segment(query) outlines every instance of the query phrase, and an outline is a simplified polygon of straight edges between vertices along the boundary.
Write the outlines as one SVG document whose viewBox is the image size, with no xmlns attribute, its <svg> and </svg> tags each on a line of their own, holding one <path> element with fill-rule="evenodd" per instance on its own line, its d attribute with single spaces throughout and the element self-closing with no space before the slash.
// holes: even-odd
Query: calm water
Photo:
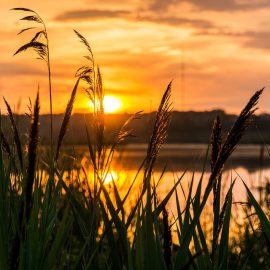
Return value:
<svg viewBox="0 0 270 270">
<path fill-rule="evenodd" d="M 237 178 L 234 190 L 234 200 L 239 201 L 247 200 L 241 179 L 243 179 L 254 192 L 261 186 L 264 186 L 270 177 L 270 160 L 267 148 L 259 145 L 239 145 L 236 149 L 226 165 L 223 176 L 224 191 L 233 178 Z M 159 190 L 160 197 L 163 197 L 173 185 L 174 181 L 185 171 L 187 171 L 182 181 L 184 187 L 189 185 L 193 172 L 195 176 L 195 184 L 200 178 L 202 171 L 207 149 L 207 145 L 201 144 L 171 144 L 164 145 L 157 161 L 155 169 L 154 179 L 157 181 L 165 165 L 166 167 L 166 172 Z M 111 168 L 111 172 L 108 176 L 108 184 L 112 177 L 118 181 L 119 185 L 128 185 L 132 180 L 136 174 L 139 167 L 146 155 L 147 148 L 147 144 L 131 144 L 122 146 L 115 154 Z M 82 164 L 88 160 L 89 155 L 87 146 L 75 146 L 75 153 L 82 158 Z M 206 185 L 209 174 L 210 167 L 208 158 L 206 165 L 204 179 L 204 184 Z M 140 176 L 137 182 L 140 183 Z"/>
<path fill-rule="evenodd" d="M 162 147 L 156 166 L 156 171 L 162 171 L 164 164 L 167 164 L 167 170 L 171 171 L 188 170 L 192 170 L 201 171 L 203 162 L 205 158 L 207 149 L 207 145 L 201 144 L 167 144 Z M 253 172 L 264 169 L 270 168 L 270 161 L 268 149 L 259 145 L 241 145 L 236 148 L 230 159 L 226 165 L 226 169 L 231 169 L 239 167 L 244 167 L 248 172 Z M 121 146 L 115 154 L 115 159 L 117 163 L 122 165 L 122 167 L 128 170 L 136 170 L 146 155 L 147 148 L 147 144 L 130 144 Z M 84 156 L 89 156 L 87 146 L 76 146 L 75 149 L 77 155 Z M 209 165 L 205 168 L 209 171 Z M 67 150 L 70 147 L 66 147 Z"/>
<path fill-rule="evenodd" d="M 240 145 L 235 151 L 227 163 L 223 173 L 222 184 L 222 197 L 224 198 L 231 182 L 236 179 L 236 181 L 233 192 L 233 215 L 239 224 L 244 220 L 245 216 L 241 203 L 247 201 L 245 189 L 242 180 L 249 186 L 257 199 L 260 199 L 259 189 L 266 186 L 270 178 L 270 160 L 268 150 L 257 145 Z M 195 192 L 197 184 L 202 174 L 203 165 L 206 155 L 207 145 L 189 144 L 170 144 L 163 147 L 154 170 L 153 181 L 157 182 L 161 176 L 163 168 L 166 164 L 166 172 L 163 176 L 157 191 L 158 197 L 160 200 L 166 196 L 173 186 L 175 181 L 186 171 L 186 172 L 181 182 L 184 189 L 178 188 L 178 193 L 182 207 L 185 205 L 185 197 L 183 193 L 187 193 L 193 176 L 194 176 L 194 186 L 193 195 Z M 117 185 L 120 192 L 120 197 L 124 197 L 142 162 L 146 155 L 147 149 L 147 145 L 141 144 L 131 144 L 122 146 L 115 154 L 111 167 L 111 171 L 107 176 L 105 182 L 108 186 L 108 189 L 112 188 L 110 183 L 113 177 Z M 87 146 L 77 146 L 73 149 L 66 147 L 66 155 L 75 155 L 84 167 L 88 169 L 88 176 L 89 180 L 93 178 L 93 174 L 89 165 L 89 154 Z M 132 207 L 131 202 L 137 200 L 139 191 L 142 185 L 142 172 L 138 177 L 127 201 L 125 207 Z M 205 229 L 209 224 L 209 220 L 212 220 L 212 208 L 211 204 L 212 200 L 211 195 L 208 201 L 208 208 L 206 206 L 202 216 L 205 221 Z M 209 158 L 208 157 L 203 180 L 203 189 L 208 182 L 210 171 Z M 174 196 L 168 204 L 168 209 L 175 217 L 177 214 Z M 231 234 L 236 236 L 239 232 L 237 230 Z M 232 228 L 237 228 L 237 226 L 232 226 Z"/>
</svg>

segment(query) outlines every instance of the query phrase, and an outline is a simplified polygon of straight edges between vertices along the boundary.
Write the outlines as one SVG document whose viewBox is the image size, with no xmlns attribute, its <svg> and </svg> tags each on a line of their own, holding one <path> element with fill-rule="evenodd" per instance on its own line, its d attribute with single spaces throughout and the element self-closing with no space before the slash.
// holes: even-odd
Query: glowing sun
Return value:
<svg viewBox="0 0 270 270">
<path fill-rule="evenodd" d="M 122 107 L 122 103 L 121 100 L 113 96 L 104 96 L 103 104 L 104 106 L 104 112 L 107 113 L 113 113 L 117 111 Z M 92 109 L 93 107 L 93 105 L 91 101 L 89 101 L 88 104 Z"/>
<path fill-rule="evenodd" d="M 106 176 L 104 180 L 104 184 L 108 184 L 113 181 L 115 181 L 119 178 L 118 177 L 117 173 L 113 170 L 111 170 Z"/>
</svg>

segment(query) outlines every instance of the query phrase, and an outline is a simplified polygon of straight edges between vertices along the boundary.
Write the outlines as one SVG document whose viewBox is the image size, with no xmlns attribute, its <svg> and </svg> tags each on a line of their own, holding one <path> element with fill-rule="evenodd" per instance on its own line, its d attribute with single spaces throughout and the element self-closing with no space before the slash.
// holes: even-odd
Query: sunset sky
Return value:
<svg viewBox="0 0 270 270">
<path fill-rule="evenodd" d="M 84 56 L 86 51 L 72 30 L 77 30 L 86 37 L 92 47 L 96 61 L 101 68 L 106 93 L 121 100 L 123 105 L 120 111 L 129 113 L 141 110 L 148 111 L 155 109 L 169 81 L 173 79 L 173 106 L 175 110 L 207 110 L 221 108 L 234 113 L 238 112 L 255 90 L 265 86 L 266 90 L 260 103 L 261 112 L 270 112 L 270 1 L 230 0 L 225 1 L 205 0 L 189 0 L 185 1 L 169 0 L 164 1 L 158 0 L 149 1 L 137 0 L 116 1 L 112 0 L 97 1 L 83 0 L 57 0 L 36 1 L 1 0 L 0 5 L 0 63 L 0 95 L 5 96 L 14 108 L 21 102 L 20 113 L 27 112 L 28 97 L 33 99 L 39 84 L 40 88 L 42 113 L 47 113 L 49 109 L 46 70 L 45 64 L 37 59 L 35 53 L 31 51 L 13 57 L 13 53 L 30 38 L 33 33 L 17 36 L 17 32 L 31 24 L 18 20 L 26 14 L 8 10 L 14 7 L 24 7 L 36 10 L 47 24 L 51 49 L 53 81 L 53 105 L 55 114 L 64 110 L 75 81 L 74 75 L 77 69 L 85 63 Z M 87 97 L 81 87 L 74 107 L 76 112 L 87 112 L 89 108 Z"/>
</svg>

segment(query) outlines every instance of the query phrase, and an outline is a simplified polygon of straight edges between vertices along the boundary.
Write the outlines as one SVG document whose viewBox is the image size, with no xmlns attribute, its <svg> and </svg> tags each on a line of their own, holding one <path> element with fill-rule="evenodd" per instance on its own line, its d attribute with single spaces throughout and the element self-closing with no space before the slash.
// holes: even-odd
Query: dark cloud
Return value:
<svg viewBox="0 0 270 270">
<path fill-rule="evenodd" d="M 214 26 L 210 21 L 204 20 L 189 19 L 180 17 L 166 16 L 160 17 L 162 16 L 146 15 L 148 16 L 142 15 L 134 15 L 127 11 L 117 10 L 119 11 L 99 10 L 75 10 L 73 11 L 69 11 L 65 13 L 59 15 L 54 19 L 63 21 L 76 20 L 85 20 L 90 19 L 117 18 L 125 18 L 126 20 L 150 22 L 175 26 L 187 25 L 195 27 L 199 29 L 204 29 L 213 28 Z"/>
<path fill-rule="evenodd" d="M 186 25 L 195 27 L 199 29 L 206 29 L 215 27 L 213 23 L 209 21 L 205 20 L 195 19 L 189 19 L 182 17 L 175 17 L 167 16 L 163 17 L 145 16 L 141 16 L 137 17 L 138 22 L 139 21 L 146 21 L 156 23 L 166 24 L 174 26 L 177 26 Z"/>
<path fill-rule="evenodd" d="M 190 19 L 182 17 L 166 16 L 144 15 L 139 15 L 135 13 L 132 13 L 128 11 L 120 10 L 113 10 L 115 11 L 107 10 L 102 10 L 79 10 L 69 11 L 59 15 L 54 19 L 59 20 L 65 21 L 72 20 L 83 20 L 92 19 L 117 18 L 121 17 L 126 19 L 126 20 L 151 22 L 161 24 L 165 24 L 175 26 L 187 25 L 195 27 L 199 29 L 203 29 L 215 27 L 210 21 L 197 19 Z"/>
<path fill-rule="evenodd" d="M 124 16 L 129 14 L 129 12 L 124 10 L 104 10 L 94 9 L 91 9 L 87 10 L 75 10 L 66 12 L 59 15 L 55 18 L 57 20 L 66 21 L 91 19 L 110 18 L 115 18 Z"/>
<path fill-rule="evenodd" d="M 165 0 L 167 1 L 159 0 L 153 0 L 150 4 L 148 8 L 150 9 L 148 10 L 155 11 L 160 11 L 168 9 L 168 7 L 169 7 L 175 4 L 179 3 L 179 1 L 177 0 Z"/>
<path fill-rule="evenodd" d="M 233 0 L 184 0 L 183 2 L 189 3 L 193 5 L 199 9 L 205 10 L 224 11 L 233 11 L 244 10 L 262 8 L 266 7 L 270 7 L 270 5 L 269 1 L 254 2 L 250 1 L 250 3 L 238 3 L 237 1 Z M 174 5 L 179 4 L 179 0 L 166 0 L 168 1 L 160 0 L 153 0 L 151 4 L 149 6 L 149 10 L 154 11 L 163 11 Z"/>
<path fill-rule="evenodd" d="M 253 31 L 237 32 L 233 32 L 227 29 L 225 29 L 219 28 L 221 29 L 215 28 L 217 29 L 213 29 L 199 30 L 199 31 L 194 33 L 194 34 L 199 35 L 218 36 L 231 37 L 238 39 L 236 42 L 240 44 L 244 47 L 248 47 L 258 49 L 265 49 L 269 50 L 270 48 L 270 32 L 266 31 L 259 31 L 257 32 Z"/>
<path fill-rule="evenodd" d="M 186 2 L 190 3 L 201 9 L 209 10 L 224 11 L 233 11 L 242 10 L 251 9 L 267 6 L 269 6 L 269 4 L 266 4 L 266 1 L 264 4 L 260 3 L 261 4 L 256 3 L 242 4 L 237 3 L 237 1 L 233 0 L 221 0 L 217 1 L 209 0 L 202 0 L 204 1 L 198 0 L 187 0 Z"/>
<path fill-rule="evenodd" d="M 246 32 L 245 35 L 247 38 L 247 39 L 244 43 L 245 46 L 248 47 L 256 48 L 261 49 L 265 49 L 269 50 L 270 48 L 270 32 Z"/>
<path fill-rule="evenodd" d="M 38 69 L 29 65 L 22 64 L 16 63 L 17 64 L 5 63 L 1 63 L 0 66 L 1 66 L 0 71 L 1 76 L 5 76 L 14 77 L 14 75 L 19 76 L 29 75 L 34 76 L 46 75 L 46 72 Z"/>
</svg>

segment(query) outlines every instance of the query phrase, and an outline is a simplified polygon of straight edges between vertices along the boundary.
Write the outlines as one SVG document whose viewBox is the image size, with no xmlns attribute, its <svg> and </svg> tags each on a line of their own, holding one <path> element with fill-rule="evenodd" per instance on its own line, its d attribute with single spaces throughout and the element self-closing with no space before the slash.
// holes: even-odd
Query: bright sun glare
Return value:
<svg viewBox="0 0 270 270">
<path fill-rule="evenodd" d="M 104 96 L 104 102 L 103 100 L 104 108 L 104 112 L 107 113 L 113 113 L 119 110 L 122 106 L 122 102 L 117 98 L 113 96 Z M 88 104 L 92 109 L 93 107 L 93 105 L 91 101 L 89 101 Z"/>
<path fill-rule="evenodd" d="M 104 184 L 108 184 L 114 180 L 115 181 L 119 180 L 118 179 L 117 173 L 113 170 L 111 170 L 106 176 L 104 180 Z"/>
</svg>

